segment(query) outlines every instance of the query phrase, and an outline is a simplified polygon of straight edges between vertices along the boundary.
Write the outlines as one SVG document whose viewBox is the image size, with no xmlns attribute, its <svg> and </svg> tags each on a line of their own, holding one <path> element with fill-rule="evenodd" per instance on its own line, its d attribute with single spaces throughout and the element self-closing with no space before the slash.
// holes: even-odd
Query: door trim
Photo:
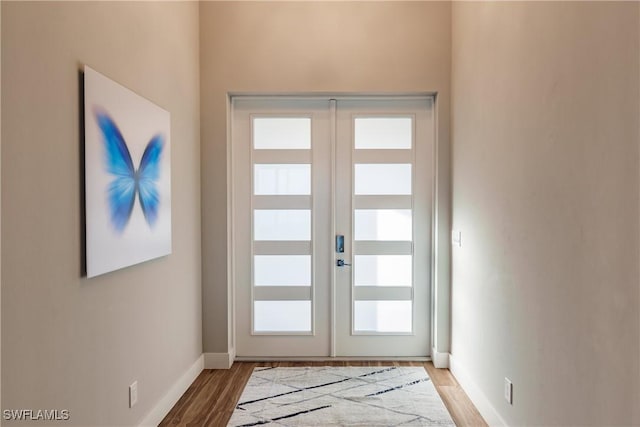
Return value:
<svg viewBox="0 0 640 427">
<path fill-rule="evenodd" d="M 431 353 L 436 352 L 436 334 L 445 334 L 450 337 L 450 326 L 443 331 L 438 319 L 448 314 L 448 309 L 437 304 L 438 282 L 437 278 L 438 242 L 438 209 L 442 202 L 439 189 L 439 171 L 441 167 L 439 159 L 440 144 L 438 114 L 438 92 L 425 91 L 427 92 L 393 93 L 323 92 L 314 93 L 278 92 L 257 93 L 253 92 L 228 92 L 226 102 L 226 121 L 227 201 L 227 327 L 228 354 L 232 360 L 303 360 L 401 360 L 432 361 L 432 354 L 422 357 L 360 357 L 336 356 L 335 330 L 336 312 L 335 304 L 336 292 L 336 269 L 331 272 L 330 298 L 331 303 L 329 339 L 330 349 L 330 357 L 266 357 L 256 358 L 236 356 L 236 296 L 234 220 L 236 211 L 236 201 L 232 190 L 234 186 L 233 151 L 233 128 L 234 100 L 240 98 L 244 100 L 262 100 L 266 98 L 277 98 L 283 100 L 330 100 L 331 114 L 335 114 L 336 101 L 415 100 L 432 99 L 433 111 L 433 182 L 431 210 L 431 257 L 432 261 L 431 276 L 428 292 L 431 296 L 431 309 L 429 315 L 431 328 L 429 349 Z M 335 206 L 336 132 L 336 124 L 332 122 L 330 131 L 331 137 L 331 202 L 334 210 Z M 335 232 L 335 215 L 331 215 L 331 225 Z M 438 355 L 444 354 L 438 351 Z"/>
</svg>

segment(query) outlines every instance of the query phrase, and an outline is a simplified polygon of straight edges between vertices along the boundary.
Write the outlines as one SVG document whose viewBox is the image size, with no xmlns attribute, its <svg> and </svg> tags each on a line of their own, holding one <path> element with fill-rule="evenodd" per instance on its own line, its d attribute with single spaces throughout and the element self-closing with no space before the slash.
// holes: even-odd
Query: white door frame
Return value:
<svg viewBox="0 0 640 427">
<path fill-rule="evenodd" d="M 227 167 L 227 289 L 228 350 L 229 368 L 236 358 L 236 321 L 235 302 L 236 304 L 235 251 L 234 231 L 235 198 L 232 190 L 234 186 L 233 153 L 233 100 L 242 97 L 293 99 L 329 99 L 369 100 L 382 99 L 388 100 L 399 99 L 403 100 L 430 97 L 433 101 L 434 127 L 433 162 L 433 179 L 431 227 L 432 235 L 431 243 L 432 271 L 429 291 L 431 295 L 431 309 L 429 314 L 431 327 L 430 340 L 431 355 L 425 359 L 433 359 L 435 367 L 448 367 L 448 353 L 436 352 L 436 335 L 450 337 L 450 323 L 442 321 L 443 316 L 448 315 L 449 309 L 437 303 L 442 298 L 436 298 L 441 288 L 450 293 L 448 283 L 439 284 L 437 278 L 438 262 L 438 235 L 443 233 L 439 231 L 438 208 L 443 202 L 439 189 L 440 185 L 438 177 L 443 166 L 439 164 L 440 139 L 438 129 L 438 101 L 437 93 L 433 92 L 406 94 L 370 94 L 332 93 L 331 96 L 323 94 L 291 93 L 238 93 L 227 93 L 227 139 L 226 143 Z M 275 359 L 302 360 L 333 359 L 354 359 L 347 357 L 335 358 L 335 337 L 331 330 L 331 356 L 327 358 L 285 358 L 279 357 Z M 332 151 L 332 187 L 335 187 L 335 153 Z M 335 298 L 335 278 L 332 273 L 331 298 Z M 331 321 L 335 323 L 335 310 L 332 309 Z M 378 360 L 398 358 L 375 357 Z M 331 149 L 336 150 L 334 140 Z M 355 359 L 368 359 L 357 356 Z M 270 358 L 259 358 L 264 361 Z M 217 352 L 210 355 L 218 356 Z M 331 135 L 335 135 L 334 129 Z"/>
</svg>

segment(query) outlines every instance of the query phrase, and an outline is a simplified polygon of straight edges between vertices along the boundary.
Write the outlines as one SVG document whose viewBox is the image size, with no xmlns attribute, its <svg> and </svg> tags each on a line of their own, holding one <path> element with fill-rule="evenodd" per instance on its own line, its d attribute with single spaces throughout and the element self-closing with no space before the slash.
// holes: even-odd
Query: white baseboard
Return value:
<svg viewBox="0 0 640 427">
<path fill-rule="evenodd" d="M 140 427 L 156 427 L 169 412 L 202 371 L 204 368 L 204 358 L 202 354 L 175 383 L 171 387 L 168 391 L 152 409 L 139 424 Z"/>
<path fill-rule="evenodd" d="M 459 364 L 457 362 L 453 355 L 449 355 L 449 367 L 451 372 L 477 409 L 488 424 L 493 427 L 500 427 L 507 426 L 507 424 L 499 414 L 487 398 L 486 396 L 468 374 L 466 370 Z"/>
<path fill-rule="evenodd" d="M 437 352 L 435 348 L 432 348 L 432 361 L 435 368 L 449 368 L 449 353 L 441 352 Z"/>
<path fill-rule="evenodd" d="M 229 369 L 232 365 L 235 358 L 235 352 L 232 348 L 231 351 L 227 353 L 204 353 L 204 369 Z"/>
</svg>

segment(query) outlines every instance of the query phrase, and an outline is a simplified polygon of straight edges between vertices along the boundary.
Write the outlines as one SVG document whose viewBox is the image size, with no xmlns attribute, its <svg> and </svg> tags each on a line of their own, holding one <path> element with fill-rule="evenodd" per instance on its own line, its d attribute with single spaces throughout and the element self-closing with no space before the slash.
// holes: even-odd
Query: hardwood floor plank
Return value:
<svg viewBox="0 0 640 427">
<path fill-rule="evenodd" d="M 455 379 L 448 369 L 439 369 L 435 368 L 432 362 L 428 362 L 424 365 L 430 377 L 435 384 L 442 386 L 456 386 L 458 385 Z"/>
<path fill-rule="evenodd" d="M 204 370 L 198 377 L 163 420 L 159 426 L 166 427 L 172 426 L 189 427 L 214 426 L 219 427 L 226 426 L 249 379 L 255 367 L 349 366 L 422 366 L 427 372 L 457 426 L 488 426 L 448 369 L 436 369 L 431 362 L 391 361 L 323 361 L 303 362 L 281 361 L 257 362 L 236 362 L 229 370 Z"/>
<path fill-rule="evenodd" d="M 203 370 L 186 392 L 179 400 L 167 416 L 163 420 L 159 426 L 167 426 L 184 425 L 190 413 L 193 413 L 197 408 L 197 402 L 206 391 L 202 392 L 206 385 L 212 381 L 216 382 L 216 377 L 220 375 L 211 370 Z"/>
<path fill-rule="evenodd" d="M 444 386 L 436 388 L 442 397 L 445 404 L 455 422 L 457 427 L 468 426 L 488 426 L 477 410 L 471 402 L 460 386 Z"/>
<path fill-rule="evenodd" d="M 231 378 L 229 386 L 225 389 L 224 394 L 218 402 L 214 415 L 212 419 L 213 421 L 212 425 L 222 425 L 226 426 L 245 387 L 251 375 L 256 364 L 242 364 L 235 377 Z"/>
<path fill-rule="evenodd" d="M 184 423 L 179 425 L 192 426 L 199 426 L 206 425 L 204 422 L 210 411 L 214 408 L 217 401 L 220 396 L 220 391 L 228 381 L 228 378 L 233 370 L 233 366 L 231 370 L 211 370 L 212 379 L 208 384 L 203 387 L 198 397 L 194 402 L 192 406 L 192 410 L 185 414 Z"/>
<path fill-rule="evenodd" d="M 191 403 L 196 396 L 199 389 L 199 381 L 204 372 L 199 375 L 194 382 L 187 390 L 184 394 L 175 405 L 170 413 L 172 416 L 163 420 L 164 425 L 175 425 L 179 424 L 185 411 L 188 409 Z"/>
<path fill-rule="evenodd" d="M 228 411 L 233 412 L 239 395 L 232 401 L 232 395 L 235 389 L 240 386 L 240 391 L 243 389 L 253 369 L 254 363 L 249 363 L 235 364 L 227 372 L 225 380 L 219 383 L 217 388 L 213 392 L 216 398 L 209 401 L 199 415 L 193 422 L 192 426 L 221 425 L 227 425 L 221 421 Z M 241 385 L 237 385 L 240 381 Z"/>
</svg>

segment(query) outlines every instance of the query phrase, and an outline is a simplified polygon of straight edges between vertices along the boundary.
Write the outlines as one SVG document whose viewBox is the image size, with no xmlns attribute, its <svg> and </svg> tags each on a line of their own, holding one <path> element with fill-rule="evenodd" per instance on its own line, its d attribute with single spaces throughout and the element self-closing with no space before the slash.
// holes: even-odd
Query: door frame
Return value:
<svg viewBox="0 0 640 427">
<path fill-rule="evenodd" d="M 439 105 L 437 92 L 394 93 L 384 94 L 346 93 L 342 92 L 328 93 L 282 93 L 272 92 L 258 93 L 228 92 L 226 102 L 227 119 L 226 123 L 227 139 L 226 143 L 227 213 L 227 318 L 228 366 L 230 367 L 234 360 L 359 360 L 374 359 L 379 360 L 390 359 L 433 360 L 436 368 L 448 368 L 448 349 L 439 348 L 436 341 L 440 337 L 445 337 L 448 343 L 451 332 L 449 317 L 449 308 L 438 301 L 448 301 L 450 296 L 450 279 L 445 283 L 438 283 L 438 270 L 447 267 L 438 265 L 440 259 L 448 259 L 448 256 L 440 257 L 438 249 L 444 240 L 446 248 L 451 251 L 450 239 L 442 239 L 441 223 L 448 222 L 439 220 L 443 202 L 447 203 L 446 211 L 450 212 L 450 197 L 442 197 L 440 177 L 442 173 L 443 166 L 439 160 L 440 145 L 449 141 L 441 141 L 438 123 L 438 113 Z M 433 152 L 431 220 L 431 274 L 428 292 L 431 298 L 431 309 L 429 314 L 431 329 L 429 338 L 431 354 L 424 357 L 399 358 L 379 357 L 335 357 L 335 332 L 330 329 L 330 357 L 275 357 L 245 358 L 236 356 L 236 311 L 235 242 L 234 235 L 236 204 L 233 190 L 234 186 L 233 128 L 234 100 L 239 98 L 247 99 L 252 98 L 261 99 L 272 98 L 298 100 L 304 99 L 373 100 L 382 99 L 386 101 L 431 98 L 433 107 Z M 331 161 L 332 172 L 331 182 L 332 192 L 331 196 L 332 204 L 335 208 L 335 129 L 332 128 Z M 332 303 L 330 322 L 332 326 L 336 323 L 334 301 L 336 290 L 335 269 L 331 276 L 330 299 Z M 331 224 L 335 229 L 335 215 L 332 215 Z M 331 103 L 332 115 L 335 111 L 335 103 Z M 444 165 L 445 171 L 449 171 L 449 167 Z M 446 230 L 446 237 L 451 233 Z M 208 353 L 214 355 L 218 353 Z"/>
</svg>

